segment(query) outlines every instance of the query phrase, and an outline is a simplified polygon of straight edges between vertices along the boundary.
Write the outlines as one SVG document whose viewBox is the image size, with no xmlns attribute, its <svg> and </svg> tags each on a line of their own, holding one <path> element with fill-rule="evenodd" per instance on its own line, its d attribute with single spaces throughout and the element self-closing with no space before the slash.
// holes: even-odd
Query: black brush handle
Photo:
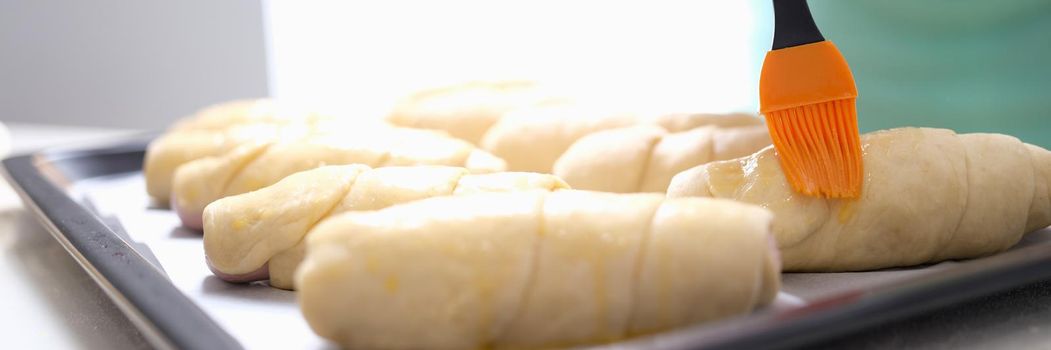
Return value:
<svg viewBox="0 0 1051 350">
<path fill-rule="evenodd" d="M 825 40 L 815 23 L 812 17 L 808 6 L 806 0 L 773 0 L 775 22 L 774 35 L 772 50 L 780 49 L 823 41 Z"/>
</svg>

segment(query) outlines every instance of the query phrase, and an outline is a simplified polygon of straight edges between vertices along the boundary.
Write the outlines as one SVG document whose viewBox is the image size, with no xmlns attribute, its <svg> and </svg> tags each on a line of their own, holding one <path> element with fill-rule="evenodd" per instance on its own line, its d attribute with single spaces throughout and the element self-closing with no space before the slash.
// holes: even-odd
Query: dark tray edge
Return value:
<svg viewBox="0 0 1051 350">
<path fill-rule="evenodd" d="M 997 255 L 982 258 L 979 265 L 976 260 L 966 261 L 937 273 L 914 277 L 898 283 L 893 283 L 867 291 L 848 292 L 815 301 L 798 309 L 749 315 L 710 325 L 701 325 L 650 337 L 613 344 L 608 348 L 715 349 L 791 349 L 841 337 L 881 324 L 968 301 L 1037 282 L 1051 279 L 1051 249 L 1042 245 L 1033 245 Z"/>
<path fill-rule="evenodd" d="M 172 285 L 166 277 L 92 213 L 79 204 L 45 174 L 41 166 L 61 161 L 122 152 L 143 152 L 145 142 L 138 140 L 119 145 L 73 150 L 45 151 L 3 159 L 3 174 L 22 199 L 25 205 L 74 258 L 139 329 L 153 346 L 163 349 L 243 349 L 238 342 L 193 302 Z"/>
</svg>

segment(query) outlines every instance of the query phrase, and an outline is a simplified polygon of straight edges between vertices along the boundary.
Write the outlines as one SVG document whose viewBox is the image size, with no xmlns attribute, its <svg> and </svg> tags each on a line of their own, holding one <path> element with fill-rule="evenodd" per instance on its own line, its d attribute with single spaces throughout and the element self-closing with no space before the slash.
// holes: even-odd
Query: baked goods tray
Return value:
<svg viewBox="0 0 1051 350">
<path fill-rule="evenodd" d="M 151 202 L 145 192 L 141 169 L 148 136 L 106 145 L 50 150 L 12 157 L 3 161 L 4 174 L 32 212 L 128 316 L 156 347 L 185 349 L 290 348 L 311 349 L 336 347 L 313 334 L 299 313 L 294 292 L 273 289 L 262 283 L 238 285 L 226 283 L 212 276 L 206 267 L 200 234 L 181 227 L 175 214 Z M 793 348 L 845 335 L 867 327 L 1037 281 L 1051 279 L 1051 228 L 1030 234 L 1012 250 L 991 257 L 911 268 L 854 273 L 783 274 L 783 289 L 773 305 L 747 315 L 602 346 L 626 349 L 643 348 L 686 349 Z"/>
</svg>

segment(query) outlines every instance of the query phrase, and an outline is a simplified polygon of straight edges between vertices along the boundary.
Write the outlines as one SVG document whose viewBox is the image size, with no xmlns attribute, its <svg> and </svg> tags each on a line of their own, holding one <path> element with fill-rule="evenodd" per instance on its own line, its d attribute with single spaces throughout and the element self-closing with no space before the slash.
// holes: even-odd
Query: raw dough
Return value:
<svg viewBox="0 0 1051 350">
<path fill-rule="evenodd" d="M 279 104 L 269 99 L 250 100 L 237 100 L 218 104 L 204 108 L 192 115 L 178 121 L 162 135 L 148 145 L 143 168 L 148 194 L 160 204 L 165 206 L 170 202 L 172 178 L 176 169 L 183 164 L 201 158 L 220 155 L 246 143 L 296 139 L 315 132 L 336 132 L 361 128 L 358 124 L 373 125 L 365 123 L 352 123 L 327 115 Z"/>
<path fill-rule="evenodd" d="M 292 289 L 292 275 L 302 258 L 302 240 L 319 220 L 343 212 L 381 209 L 393 205 L 436 196 L 515 191 L 533 189 L 554 190 L 568 188 L 563 181 L 551 175 L 528 173 L 498 173 L 473 175 L 465 168 L 435 166 L 393 167 L 371 169 L 362 165 L 325 166 L 291 175 L 273 185 L 255 191 L 218 200 L 207 206 L 204 212 L 204 248 L 211 268 L 223 279 L 241 282 L 257 279 L 270 279 L 271 285 L 279 288 Z M 262 268 L 268 268 L 268 274 L 255 274 Z"/>
<path fill-rule="evenodd" d="M 475 81 L 420 91 L 399 101 L 386 120 L 398 126 L 440 130 L 475 144 L 479 143 L 484 133 L 506 113 L 510 111 L 535 105 L 563 102 L 566 99 L 539 87 L 536 83 L 528 81 Z"/>
<path fill-rule="evenodd" d="M 220 103 L 203 108 L 192 115 L 181 119 L 171 126 L 170 132 L 194 130 L 222 130 L 232 127 L 249 124 L 272 124 L 313 123 L 325 120 L 333 120 L 333 116 L 326 115 L 283 103 L 279 103 L 271 99 L 261 98 L 263 99 L 248 99 L 236 100 Z"/>
<path fill-rule="evenodd" d="M 430 198 L 371 212 L 348 212 L 322 222 L 307 238 L 307 258 L 295 275 L 302 311 L 314 331 L 346 348 L 407 349 L 550 348 L 600 343 L 746 313 L 773 300 L 779 286 L 779 263 L 769 235 L 771 213 L 759 207 L 730 201 L 695 198 L 665 199 L 661 194 L 618 194 L 569 190 L 553 192 L 534 191 Z"/>
<path fill-rule="evenodd" d="M 745 158 L 712 163 L 682 172 L 673 179 L 668 190 L 668 197 L 703 196 L 734 199 L 763 206 L 775 212 L 774 234 L 782 251 L 785 271 L 853 271 L 922 264 L 954 259 L 975 258 L 1000 252 L 1016 244 L 1025 233 L 1051 225 L 1051 205 L 1048 198 L 1048 185 L 1051 180 L 1051 153 L 1008 136 L 997 134 L 955 134 L 952 130 L 924 128 L 899 128 L 862 135 L 864 179 L 861 198 L 854 200 L 827 199 L 804 196 L 793 191 L 787 183 L 772 147 Z"/>
<path fill-rule="evenodd" d="M 502 160 L 476 148 L 469 143 L 437 132 L 415 129 L 386 127 L 348 132 L 337 135 L 314 134 L 290 141 L 253 143 L 244 145 L 222 156 L 202 158 L 184 164 L 177 169 L 173 181 L 173 207 L 183 219 L 184 226 L 200 229 L 200 215 L 205 206 L 219 198 L 249 192 L 272 184 L 293 173 L 325 165 L 362 164 L 374 167 L 408 165 L 444 165 L 465 167 L 474 172 L 488 172 L 503 171 L 506 166 Z"/>
<path fill-rule="evenodd" d="M 683 131 L 707 125 L 731 127 L 735 126 L 760 125 L 761 120 L 754 115 L 736 114 L 723 115 L 701 114 L 669 114 L 653 115 L 623 111 L 601 106 L 582 104 L 568 104 L 536 107 L 511 112 L 489 129 L 481 143 L 482 148 L 507 161 L 509 170 L 518 171 L 551 172 L 555 163 L 571 145 L 587 135 L 601 131 L 636 125 L 657 125 L 671 132 Z"/>
<path fill-rule="evenodd" d="M 761 125 L 753 125 L 737 127 L 724 127 L 706 126 L 672 134 L 664 128 L 653 125 L 640 125 L 631 127 L 601 131 L 586 136 L 575 142 L 559 159 L 554 166 L 554 173 L 577 189 L 624 193 L 633 192 L 664 192 L 674 175 L 684 170 L 713 161 L 730 159 L 750 155 L 771 143 L 766 127 Z"/>
</svg>

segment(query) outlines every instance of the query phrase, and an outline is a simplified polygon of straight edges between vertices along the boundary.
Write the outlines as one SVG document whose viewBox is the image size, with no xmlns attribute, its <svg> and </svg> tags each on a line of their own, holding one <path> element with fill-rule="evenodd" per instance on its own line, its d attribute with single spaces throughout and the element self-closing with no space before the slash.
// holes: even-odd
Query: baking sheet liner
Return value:
<svg viewBox="0 0 1051 350">
<path fill-rule="evenodd" d="M 93 210 L 109 224 L 121 226 L 114 231 L 127 233 L 126 239 L 167 274 L 173 285 L 185 294 L 247 348 L 283 348 L 316 349 L 335 348 L 335 345 L 320 338 L 311 331 L 299 312 L 293 292 L 272 288 L 261 282 L 244 285 L 226 283 L 211 275 L 206 265 L 200 232 L 181 227 L 177 217 L 169 210 L 155 207 L 145 193 L 142 173 L 126 173 L 77 181 L 71 188 L 72 195 Z M 952 267 L 960 262 L 946 262 L 933 265 L 866 272 L 840 273 L 791 273 L 783 275 L 783 289 L 771 309 L 790 309 L 814 301 L 844 293 L 870 290 L 928 274 L 936 274 Z M 1027 235 L 1015 249 L 1051 241 L 1051 230 L 1047 229 Z"/>
</svg>

